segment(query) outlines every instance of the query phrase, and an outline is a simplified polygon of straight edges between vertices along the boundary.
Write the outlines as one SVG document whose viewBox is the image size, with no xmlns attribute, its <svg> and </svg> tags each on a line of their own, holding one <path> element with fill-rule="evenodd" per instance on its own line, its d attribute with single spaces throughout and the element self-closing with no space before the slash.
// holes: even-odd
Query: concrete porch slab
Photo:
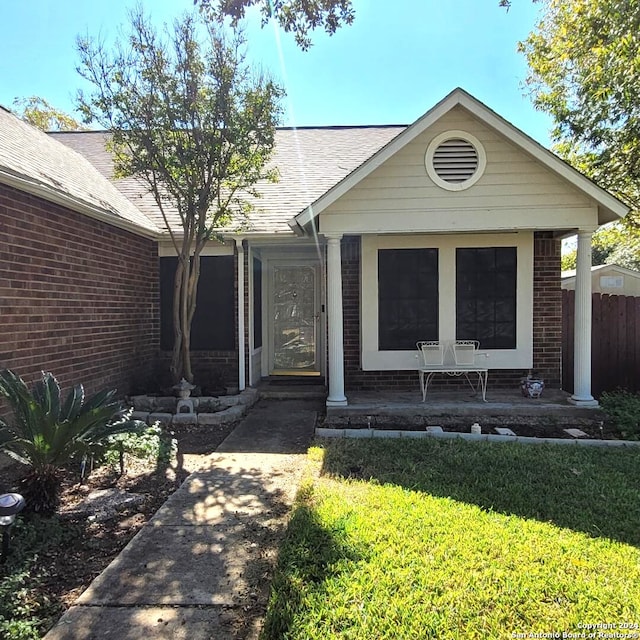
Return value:
<svg viewBox="0 0 640 640">
<path fill-rule="evenodd" d="M 598 423 L 604 420 L 603 412 L 599 409 L 576 407 L 568 402 L 569 394 L 558 390 L 546 390 L 541 398 L 534 399 L 524 398 L 519 392 L 488 389 L 486 401 L 463 390 L 430 392 L 423 403 L 419 390 L 406 392 L 399 391 L 365 392 L 355 392 L 348 394 L 348 406 L 338 408 L 328 407 L 324 427 L 335 428 L 342 427 L 397 428 L 402 424 L 405 428 L 422 429 L 434 424 L 445 426 L 476 421 L 488 427 L 507 426 L 520 423 L 547 425 L 562 425 L 567 427 Z"/>
</svg>

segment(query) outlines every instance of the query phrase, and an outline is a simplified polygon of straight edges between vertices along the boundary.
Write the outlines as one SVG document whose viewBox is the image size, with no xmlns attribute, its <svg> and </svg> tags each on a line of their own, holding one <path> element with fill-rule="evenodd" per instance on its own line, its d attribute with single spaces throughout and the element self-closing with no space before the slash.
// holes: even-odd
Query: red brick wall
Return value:
<svg viewBox="0 0 640 640">
<path fill-rule="evenodd" d="M 535 233 L 534 241 L 534 367 L 545 379 L 549 387 L 556 388 L 560 387 L 561 333 L 560 242 L 547 233 Z M 360 260 L 361 246 L 359 237 L 344 237 L 341 244 L 342 258 L 344 332 L 345 382 L 346 391 L 385 389 L 396 389 L 419 390 L 416 371 L 362 371 L 360 363 Z M 489 377 L 491 387 L 517 389 L 518 383 L 524 372 L 519 370 L 490 370 Z M 435 386 L 457 385 L 461 381 L 439 378 L 433 382 Z"/>
<path fill-rule="evenodd" d="M 31 382 L 42 369 L 51 371 L 65 388 L 76 382 L 82 382 L 89 392 L 116 387 L 121 395 L 143 386 L 154 371 L 158 346 L 158 263 L 156 243 L 6 186 L 0 184 L 0 368 L 10 368 Z"/>
<path fill-rule="evenodd" d="M 561 388 L 562 334 L 562 295 L 560 274 L 561 270 L 561 240 L 552 238 L 552 232 L 535 232 L 534 237 L 534 280 L 533 303 L 534 369 L 544 378 L 547 385 L 554 388 Z"/>
</svg>

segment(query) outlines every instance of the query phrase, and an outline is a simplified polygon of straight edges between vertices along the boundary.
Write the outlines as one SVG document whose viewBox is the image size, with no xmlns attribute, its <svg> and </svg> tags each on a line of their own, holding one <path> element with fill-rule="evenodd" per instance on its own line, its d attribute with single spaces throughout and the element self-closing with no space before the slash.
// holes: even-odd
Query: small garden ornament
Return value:
<svg viewBox="0 0 640 640">
<path fill-rule="evenodd" d="M 521 379 L 521 391 L 523 396 L 532 399 L 539 398 L 544 390 L 545 384 L 544 380 L 536 373 L 529 372 L 527 376 Z"/>
</svg>

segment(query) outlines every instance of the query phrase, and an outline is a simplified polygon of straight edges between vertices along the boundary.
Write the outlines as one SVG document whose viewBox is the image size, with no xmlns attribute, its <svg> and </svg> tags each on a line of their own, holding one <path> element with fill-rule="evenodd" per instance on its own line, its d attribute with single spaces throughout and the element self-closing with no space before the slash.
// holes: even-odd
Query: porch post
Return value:
<svg viewBox="0 0 640 640">
<path fill-rule="evenodd" d="M 592 309 L 591 264 L 592 257 L 591 242 L 593 229 L 580 230 L 578 234 L 575 297 L 574 359 L 574 392 L 570 399 L 573 404 L 585 407 L 597 407 L 598 403 L 591 394 L 591 355 Z"/>
<path fill-rule="evenodd" d="M 327 236 L 328 245 L 327 252 L 327 284 L 328 354 L 329 392 L 326 403 L 327 406 L 347 406 L 347 399 L 344 392 L 344 360 L 343 337 L 343 312 L 342 289 L 341 254 L 340 240 L 343 234 Z"/>
<path fill-rule="evenodd" d="M 244 273 L 244 254 L 243 239 L 236 237 L 238 273 L 237 286 L 237 298 L 238 314 L 237 318 L 238 330 L 238 365 L 239 369 L 238 378 L 238 387 L 241 392 L 246 388 L 245 375 L 245 338 L 244 303 L 245 280 Z"/>
</svg>

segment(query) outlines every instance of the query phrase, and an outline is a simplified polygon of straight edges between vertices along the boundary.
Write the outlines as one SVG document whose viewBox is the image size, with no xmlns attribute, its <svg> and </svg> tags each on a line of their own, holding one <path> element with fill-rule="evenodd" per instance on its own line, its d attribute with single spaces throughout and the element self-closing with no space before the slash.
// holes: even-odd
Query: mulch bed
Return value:
<svg viewBox="0 0 640 640">
<path fill-rule="evenodd" d="M 215 451 L 218 446 L 236 425 L 230 424 L 217 427 L 183 426 L 171 429 L 178 444 L 178 456 L 171 465 L 127 459 L 125 473 L 120 475 L 119 470 L 108 466 L 96 467 L 84 482 L 80 482 L 79 468 L 64 469 L 61 499 L 61 510 L 72 510 L 91 492 L 98 489 L 115 488 L 143 495 L 145 500 L 138 506 L 120 511 L 112 518 L 100 522 L 86 518 L 74 521 L 71 530 L 73 538 L 37 557 L 40 573 L 49 577 L 38 589 L 34 596 L 39 602 L 48 601 L 59 606 L 60 612 L 71 606 L 96 576 L 101 573 L 192 471 L 198 467 L 202 457 Z M 26 467 L 3 457 L 0 466 L 0 493 L 15 491 Z M 21 518 L 38 518 L 34 515 L 23 514 Z M 20 544 L 17 539 L 12 544 Z"/>
</svg>

